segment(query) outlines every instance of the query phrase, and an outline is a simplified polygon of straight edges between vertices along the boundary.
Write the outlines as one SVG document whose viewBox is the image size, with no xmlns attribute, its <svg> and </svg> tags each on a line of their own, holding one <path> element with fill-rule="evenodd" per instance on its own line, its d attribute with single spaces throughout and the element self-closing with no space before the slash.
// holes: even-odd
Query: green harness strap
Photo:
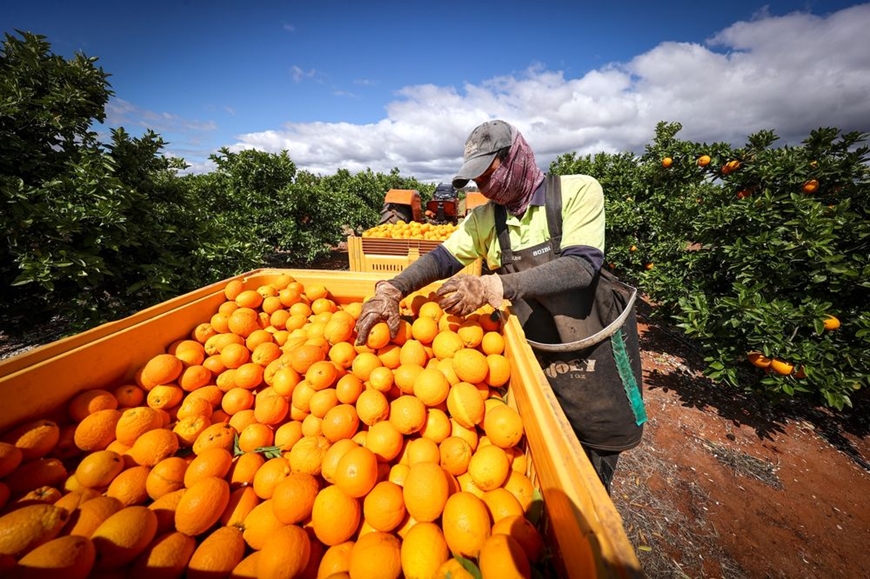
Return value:
<svg viewBox="0 0 870 579">
<path fill-rule="evenodd" d="M 611 338 L 611 345 L 618 373 L 623 383 L 624 388 L 636 420 L 636 425 L 640 426 L 647 421 L 647 417 L 644 404 L 636 381 L 631 367 L 629 358 L 626 349 L 622 329 L 620 328 Z"/>
</svg>

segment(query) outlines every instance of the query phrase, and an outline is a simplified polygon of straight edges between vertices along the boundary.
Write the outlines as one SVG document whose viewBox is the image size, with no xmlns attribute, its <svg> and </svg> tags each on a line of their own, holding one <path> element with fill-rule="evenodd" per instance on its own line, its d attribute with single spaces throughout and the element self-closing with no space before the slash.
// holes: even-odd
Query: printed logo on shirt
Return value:
<svg viewBox="0 0 870 579">
<path fill-rule="evenodd" d="M 542 255 L 551 251 L 551 246 L 547 246 L 534 251 L 533 251 L 532 255 L 534 256 L 538 256 Z"/>
<path fill-rule="evenodd" d="M 590 373 L 595 372 L 595 368 L 596 360 L 592 359 L 576 359 L 574 360 L 553 362 L 543 369 L 544 373 L 550 378 L 555 378 L 561 375 L 572 374 L 584 374 L 581 378 L 586 378 L 585 374 Z"/>
</svg>

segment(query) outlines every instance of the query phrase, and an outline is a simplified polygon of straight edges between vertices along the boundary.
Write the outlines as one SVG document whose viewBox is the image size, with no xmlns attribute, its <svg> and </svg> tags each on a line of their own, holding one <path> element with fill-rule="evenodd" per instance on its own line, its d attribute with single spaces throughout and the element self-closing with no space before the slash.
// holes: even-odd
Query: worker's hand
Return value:
<svg viewBox="0 0 870 579">
<path fill-rule="evenodd" d="M 503 294 L 503 285 L 499 276 L 494 274 L 481 276 L 463 275 L 457 275 L 446 281 L 436 292 L 439 297 L 439 305 L 449 314 L 465 316 L 475 311 L 488 302 L 495 309 L 500 308 L 504 299 Z"/>
<path fill-rule="evenodd" d="M 376 285 L 375 295 L 364 303 L 359 317 L 356 323 L 355 328 L 358 333 L 356 344 L 361 345 L 365 344 L 370 331 L 378 322 L 386 322 L 392 339 L 396 337 L 400 324 L 399 305 L 402 295 L 399 289 L 385 281 L 379 281 Z"/>
</svg>

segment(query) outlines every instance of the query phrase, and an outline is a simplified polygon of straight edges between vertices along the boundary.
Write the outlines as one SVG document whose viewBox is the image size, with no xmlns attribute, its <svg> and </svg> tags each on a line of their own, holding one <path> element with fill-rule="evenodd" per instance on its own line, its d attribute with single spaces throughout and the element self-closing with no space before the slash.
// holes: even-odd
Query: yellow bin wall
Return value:
<svg viewBox="0 0 870 579">
<path fill-rule="evenodd" d="M 558 545 L 556 566 L 570 578 L 592 577 L 609 578 L 642 576 L 639 563 L 624 530 L 621 518 L 585 456 L 516 321 L 510 317 L 505 327 L 506 353 L 513 367 L 508 399 L 523 417 L 534 482 L 542 493 L 549 530 Z M 27 419 L 65 415 L 67 401 L 80 391 L 96 388 L 111 388 L 133 381 L 135 370 L 175 340 L 188 337 L 196 325 L 209 319 L 225 299 L 223 289 L 229 279 L 199 289 L 140 312 L 132 316 L 35 349 L 0 363 L 0 397 L 3 401 L 0 417 L 0 433 Z M 361 301 L 373 293 L 374 285 L 382 276 L 372 273 L 301 270 L 261 269 L 231 278 L 244 280 L 246 289 L 255 289 L 285 272 L 304 284 L 321 284 L 327 287 L 339 303 Z"/>
</svg>

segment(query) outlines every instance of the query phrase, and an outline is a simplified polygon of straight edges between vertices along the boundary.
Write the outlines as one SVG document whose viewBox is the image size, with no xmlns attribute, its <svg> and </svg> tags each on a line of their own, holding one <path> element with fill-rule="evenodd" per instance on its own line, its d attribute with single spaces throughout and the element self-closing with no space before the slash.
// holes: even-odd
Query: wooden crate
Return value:
<svg viewBox="0 0 870 579">
<path fill-rule="evenodd" d="M 152 307 L 131 316 L 43 346 L 0 362 L 0 396 L 4 402 L 0 420 L 0 433 L 28 419 L 49 418 L 68 423 L 67 402 L 74 395 L 87 389 L 115 387 L 132 381 L 137 369 L 173 341 L 188 337 L 195 326 L 210 317 L 225 300 L 224 286 L 233 279 L 243 280 L 245 289 L 254 289 L 287 273 L 304 284 L 324 284 L 339 304 L 361 301 L 372 294 L 381 276 L 375 273 L 308 270 L 260 269 L 212 284 Z M 548 535 L 554 539 L 554 567 L 560 576 L 610 578 L 642 577 L 639 562 L 625 533 L 622 520 L 577 441 L 516 320 L 509 314 L 505 326 L 506 355 L 510 361 L 512 376 L 507 392 L 508 402 L 517 408 L 525 422 L 525 449 L 530 460 L 530 476 L 542 495 Z"/>
<path fill-rule="evenodd" d="M 406 239 L 370 238 L 351 236 L 348 240 L 348 246 L 349 266 L 351 271 L 378 273 L 399 273 L 423 255 L 433 250 L 442 243 L 438 241 Z M 482 262 L 478 259 L 458 273 L 472 275 L 480 275 Z"/>
</svg>

